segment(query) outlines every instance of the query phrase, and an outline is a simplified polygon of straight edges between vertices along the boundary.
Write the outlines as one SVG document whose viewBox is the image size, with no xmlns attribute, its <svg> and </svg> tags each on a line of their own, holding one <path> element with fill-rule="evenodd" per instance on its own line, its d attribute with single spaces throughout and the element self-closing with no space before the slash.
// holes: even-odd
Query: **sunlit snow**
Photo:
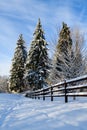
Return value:
<svg viewBox="0 0 87 130">
<path fill-rule="evenodd" d="M 37 100 L 26 98 L 20 95 L 12 94 L 0 94 L 0 130 L 87 130 L 87 100 L 86 98 L 82 99 L 76 99 L 75 101 L 73 100 L 68 103 L 65 104 L 63 100 L 56 101 L 52 102 L 48 100 L 47 101 Z"/>
</svg>

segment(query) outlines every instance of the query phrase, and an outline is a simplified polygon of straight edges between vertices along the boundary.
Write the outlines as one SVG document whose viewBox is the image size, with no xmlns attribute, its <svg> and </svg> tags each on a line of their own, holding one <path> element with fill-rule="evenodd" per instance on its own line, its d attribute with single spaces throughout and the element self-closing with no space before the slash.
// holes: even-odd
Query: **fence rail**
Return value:
<svg viewBox="0 0 87 130">
<path fill-rule="evenodd" d="M 44 100 L 48 97 L 50 97 L 51 101 L 55 100 L 54 99 L 54 97 L 64 97 L 65 99 L 65 103 L 69 102 L 68 101 L 69 96 L 70 97 L 74 97 L 79 96 L 83 97 L 87 96 L 87 75 L 83 76 L 80 77 L 76 78 L 75 78 L 71 80 L 66 80 L 60 83 L 52 85 L 49 87 L 42 89 L 41 89 L 34 91 L 26 92 L 25 96 L 31 98 L 36 98 L 34 99 L 38 98 L 38 99 L 42 98 Z"/>
</svg>

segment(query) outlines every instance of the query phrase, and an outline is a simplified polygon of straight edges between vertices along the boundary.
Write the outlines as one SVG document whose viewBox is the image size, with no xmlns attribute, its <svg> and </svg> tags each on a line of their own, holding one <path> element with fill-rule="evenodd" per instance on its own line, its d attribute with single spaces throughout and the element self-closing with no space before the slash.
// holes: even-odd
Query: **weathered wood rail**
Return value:
<svg viewBox="0 0 87 130">
<path fill-rule="evenodd" d="M 36 98 L 40 99 L 41 97 L 44 101 L 47 97 L 50 97 L 51 101 L 55 100 L 54 99 L 54 97 L 64 97 L 65 101 L 66 104 L 68 102 L 68 98 L 71 97 L 83 96 L 83 97 L 87 96 L 87 75 L 83 76 L 80 77 L 76 78 L 75 78 L 71 80 L 66 80 L 57 84 L 53 85 L 52 85 L 49 87 L 43 89 L 35 90 L 37 91 L 26 92 L 25 96 L 27 97 L 36 99 Z"/>
</svg>

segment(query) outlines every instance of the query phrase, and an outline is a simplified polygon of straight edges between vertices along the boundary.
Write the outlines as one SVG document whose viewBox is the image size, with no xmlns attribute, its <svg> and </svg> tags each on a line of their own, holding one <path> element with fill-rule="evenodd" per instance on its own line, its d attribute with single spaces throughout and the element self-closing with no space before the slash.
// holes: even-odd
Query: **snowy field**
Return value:
<svg viewBox="0 0 87 130">
<path fill-rule="evenodd" d="M 78 99 L 75 101 L 70 101 L 70 102 L 66 104 L 62 101 L 53 101 L 55 102 L 48 101 L 34 100 L 27 98 L 24 97 L 20 95 L 8 94 L 0 94 L 0 130 L 87 130 L 87 100 L 86 98 L 82 100 Z"/>
</svg>

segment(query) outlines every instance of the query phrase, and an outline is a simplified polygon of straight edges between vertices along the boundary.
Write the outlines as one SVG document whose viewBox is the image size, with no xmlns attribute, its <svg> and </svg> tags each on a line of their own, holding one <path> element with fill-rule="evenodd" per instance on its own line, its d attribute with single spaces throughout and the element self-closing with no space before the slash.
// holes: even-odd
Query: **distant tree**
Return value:
<svg viewBox="0 0 87 130">
<path fill-rule="evenodd" d="M 7 81 L 8 83 L 8 77 L 6 76 L 0 76 L 0 93 L 4 92 L 4 93 L 8 92 Z"/>
<path fill-rule="evenodd" d="M 34 34 L 34 38 L 32 42 L 31 41 L 31 45 L 30 50 L 29 50 L 27 59 L 26 64 L 26 71 L 25 78 L 28 85 L 31 89 L 38 89 L 42 88 L 46 85 L 46 81 L 48 74 L 48 55 L 47 50 L 48 52 L 47 46 L 47 42 L 45 41 L 44 32 L 43 33 L 41 22 L 39 18 Z"/>
<path fill-rule="evenodd" d="M 59 38 L 58 43 L 56 47 L 56 49 L 53 59 L 53 68 L 50 75 L 52 82 L 54 81 L 55 83 L 65 79 L 68 79 L 69 77 L 69 71 L 70 63 L 69 65 L 70 61 L 70 57 L 72 48 L 72 41 L 70 33 L 69 27 L 67 27 L 67 24 L 63 23 L 62 28 L 59 34 Z"/>
<path fill-rule="evenodd" d="M 12 67 L 10 72 L 9 85 L 9 91 L 14 92 L 19 92 L 23 91 L 24 87 L 24 80 L 23 82 L 24 72 L 25 71 L 24 67 L 27 55 L 26 48 L 24 45 L 25 42 L 24 42 L 22 34 L 19 36 L 19 38 L 17 42 L 17 46 L 15 50 L 14 56 L 12 62 Z"/>
</svg>

